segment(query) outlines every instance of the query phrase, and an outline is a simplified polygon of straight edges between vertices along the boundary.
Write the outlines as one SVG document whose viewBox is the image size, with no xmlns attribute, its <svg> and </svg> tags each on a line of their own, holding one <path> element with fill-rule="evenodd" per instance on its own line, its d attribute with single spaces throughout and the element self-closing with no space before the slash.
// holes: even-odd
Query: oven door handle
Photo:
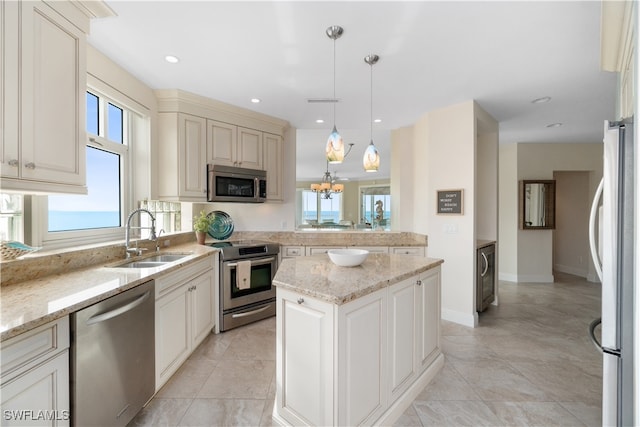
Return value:
<svg viewBox="0 0 640 427">
<path fill-rule="evenodd" d="M 274 261 L 276 257 L 272 257 L 270 258 L 262 259 L 254 261 L 252 259 L 252 266 L 254 265 L 258 265 L 270 263 Z M 237 262 L 230 262 L 225 264 L 228 267 L 237 267 Z"/>
<path fill-rule="evenodd" d="M 232 314 L 231 318 L 240 318 L 250 316 L 254 314 L 256 314 L 266 310 L 271 306 L 267 305 L 258 309 L 246 312 L 239 313 L 235 314 Z"/>
</svg>

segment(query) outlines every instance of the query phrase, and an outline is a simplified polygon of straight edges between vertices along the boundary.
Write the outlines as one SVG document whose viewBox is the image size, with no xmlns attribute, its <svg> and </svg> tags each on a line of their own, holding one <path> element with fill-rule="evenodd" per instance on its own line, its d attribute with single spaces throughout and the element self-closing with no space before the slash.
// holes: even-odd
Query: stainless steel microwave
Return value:
<svg viewBox="0 0 640 427">
<path fill-rule="evenodd" d="M 260 203 L 266 201 L 267 195 L 267 189 L 266 172 L 262 170 L 233 167 L 213 164 L 207 164 L 207 200 L 210 202 L 229 202 L 252 203 Z"/>
</svg>

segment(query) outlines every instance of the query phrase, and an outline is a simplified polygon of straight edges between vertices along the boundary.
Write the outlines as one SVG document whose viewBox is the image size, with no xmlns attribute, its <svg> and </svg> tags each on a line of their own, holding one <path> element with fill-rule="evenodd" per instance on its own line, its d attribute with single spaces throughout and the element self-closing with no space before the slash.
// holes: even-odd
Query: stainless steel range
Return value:
<svg viewBox="0 0 640 427">
<path fill-rule="evenodd" d="M 223 241 L 214 243 L 209 245 L 221 249 L 219 274 L 220 290 L 219 298 L 220 310 L 220 316 L 219 323 L 221 332 L 227 330 L 275 315 L 276 311 L 275 297 L 276 293 L 272 280 L 275 275 L 278 265 L 279 244 L 253 240 L 241 240 L 237 241 Z"/>
</svg>

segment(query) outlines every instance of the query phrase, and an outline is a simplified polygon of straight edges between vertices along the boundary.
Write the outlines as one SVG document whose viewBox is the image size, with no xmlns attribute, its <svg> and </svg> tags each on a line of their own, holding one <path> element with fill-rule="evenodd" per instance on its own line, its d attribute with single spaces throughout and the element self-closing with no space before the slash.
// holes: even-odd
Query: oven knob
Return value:
<svg viewBox="0 0 640 427">
<path fill-rule="evenodd" d="M 304 303 L 304 300 L 301 296 L 299 299 L 298 297 L 297 303 L 300 304 Z"/>
</svg>

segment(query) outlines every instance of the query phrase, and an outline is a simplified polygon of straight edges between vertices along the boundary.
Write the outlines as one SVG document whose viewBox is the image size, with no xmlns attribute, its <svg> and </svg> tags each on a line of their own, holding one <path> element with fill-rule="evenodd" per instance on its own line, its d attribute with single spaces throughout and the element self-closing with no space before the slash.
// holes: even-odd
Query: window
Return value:
<svg viewBox="0 0 640 427">
<path fill-rule="evenodd" d="M 23 241 L 23 196 L 16 194 L 0 194 L 0 240 L 8 240 Z"/>
<path fill-rule="evenodd" d="M 47 198 L 47 215 L 45 242 L 51 243 L 61 240 L 91 235 L 93 241 L 110 238 L 119 237 L 122 233 L 122 225 L 128 185 L 126 169 L 128 164 L 130 131 L 129 124 L 136 114 L 105 95 L 90 89 L 86 94 L 86 124 L 87 136 L 86 157 L 87 195 L 52 195 Z"/>
<path fill-rule="evenodd" d="M 390 229 L 391 221 L 391 203 L 390 186 L 360 186 L 360 201 L 361 223 L 376 227 L 380 226 L 386 229 Z"/>
<path fill-rule="evenodd" d="M 297 195 L 299 208 L 296 220 L 299 225 L 305 225 L 328 224 L 339 223 L 343 215 L 343 193 L 333 193 L 329 199 L 324 198 L 321 194 L 305 189 L 298 189 Z"/>
</svg>

